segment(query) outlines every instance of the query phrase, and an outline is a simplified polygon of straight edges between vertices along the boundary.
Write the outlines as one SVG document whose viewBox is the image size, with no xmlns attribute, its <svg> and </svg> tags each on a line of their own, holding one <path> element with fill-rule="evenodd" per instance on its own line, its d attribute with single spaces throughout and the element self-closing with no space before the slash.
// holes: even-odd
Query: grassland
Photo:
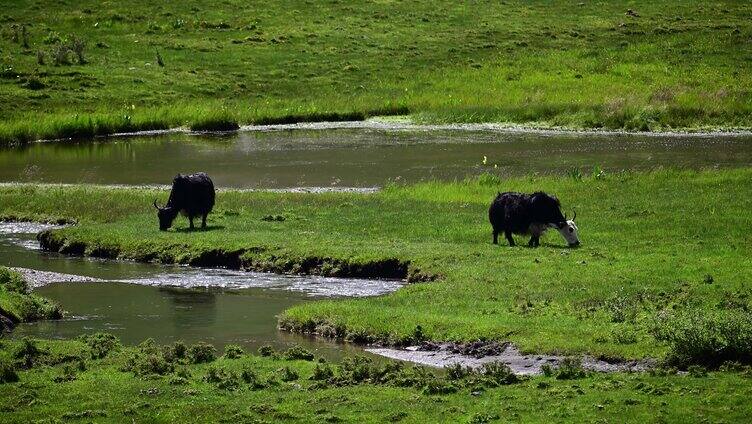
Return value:
<svg viewBox="0 0 752 424">
<path fill-rule="evenodd" d="M 423 423 L 428 422 L 625 422 L 746 422 L 749 412 L 749 397 L 752 393 L 749 369 L 707 373 L 699 369 L 683 376 L 672 373 L 591 375 L 560 374 L 526 379 L 512 378 L 501 368 L 488 372 L 468 374 L 457 369 L 441 372 L 388 363 L 380 364 L 353 358 L 334 365 L 303 359 L 307 352 L 264 352 L 268 356 L 252 355 L 228 346 L 220 359 L 207 346 L 156 346 L 148 342 L 136 347 L 122 347 L 106 335 L 99 334 L 72 341 L 0 341 L 0 423 L 47 421 L 82 422 L 379 422 Z"/>
<path fill-rule="evenodd" d="M 530 177 L 500 181 L 492 177 L 456 183 L 427 183 L 411 186 L 390 186 L 380 193 L 365 195 L 341 193 L 314 194 L 220 191 L 216 210 L 210 217 L 208 231 L 187 232 L 184 218 L 170 232 L 159 232 L 151 201 L 167 193 L 138 189 L 109 189 L 86 186 L 8 186 L 0 188 L 0 216 L 33 219 L 76 219 L 79 225 L 50 233 L 43 238 L 48 247 L 65 253 L 206 265 L 223 265 L 261 270 L 347 276 L 407 276 L 413 281 L 436 280 L 408 285 L 392 294 L 373 298 L 311 302 L 287 310 L 279 323 L 285 330 L 313 332 L 358 342 L 411 343 L 422 339 L 463 341 L 481 339 L 513 341 L 526 351 L 572 354 L 585 353 L 612 358 L 674 357 L 697 363 L 708 352 L 707 361 L 748 360 L 749 349 L 733 350 L 752 340 L 749 283 L 752 277 L 751 240 L 748 230 L 752 170 L 686 172 L 668 170 L 583 177 Z M 576 209 L 584 246 L 568 250 L 557 234 L 547 234 L 540 248 L 493 246 L 485 210 L 497 190 L 533 191 L 538 188 L 559 195 L 566 210 Z M 267 220 L 279 214 L 284 220 Z"/>
<path fill-rule="evenodd" d="M 498 122 L 544 126 L 647 130 L 751 127 L 752 99 L 748 88 L 752 82 L 752 8 L 747 1 L 578 2 L 566 1 L 483 1 L 471 3 L 426 1 L 394 2 L 293 1 L 284 3 L 230 0 L 209 5 L 198 1 L 160 3 L 131 0 L 104 3 L 91 0 L 71 2 L 8 0 L 0 13 L 0 144 L 21 143 L 38 138 L 81 137 L 125 131 L 186 126 L 196 129 L 232 129 L 238 124 L 325 120 L 362 119 L 374 115 L 409 114 L 417 122 Z"/>
</svg>

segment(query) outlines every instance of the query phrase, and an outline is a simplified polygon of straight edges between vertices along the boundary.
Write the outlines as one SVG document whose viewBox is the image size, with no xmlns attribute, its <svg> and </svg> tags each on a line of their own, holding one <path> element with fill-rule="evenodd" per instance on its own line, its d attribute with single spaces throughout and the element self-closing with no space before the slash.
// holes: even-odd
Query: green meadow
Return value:
<svg viewBox="0 0 752 424">
<path fill-rule="evenodd" d="M 0 188 L 0 217 L 39 220 L 74 219 L 79 225 L 43 234 L 42 241 L 47 248 L 69 254 L 281 272 L 329 275 L 407 278 L 410 283 L 392 294 L 369 298 L 308 302 L 287 310 L 280 318 L 280 328 L 362 343 L 376 342 L 401 345 L 428 340 L 511 340 L 527 352 L 592 355 L 616 359 L 658 358 L 672 361 L 678 366 L 698 364 L 716 366 L 728 360 L 748 361 L 752 329 L 749 283 L 752 269 L 749 253 L 752 242 L 747 227 L 752 171 L 743 169 L 693 172 L 667 170 L 587 176 L 531 177 L 501 180 L 488 176 L 462 182 L 391 186 L 375 194 L 330 193 L 318 194 L 221 191 L 207 231 L 187 231 L 187 220 L 179 218 L 171 231 L 159 232 L 152 200 L 168 194 L 144 189 L 112 189 L 89 186 L 7 186 Z M 499 189 L 531 192 L 539 189 L 558 194 L 566 211 L 576 209 L 583 247 L 571 250 L 555 231 L 545 234 L 539 249 L 491 244 L 491 232 L 486 207 Z"/>
<path fill-rule="evenodd" d="M 121 347 L 114 337 L 100 333 L 69 341 L 3 340 L 0 344 L 0 422 L 90 422 L 103 423 L 142 422 L 163 423 L 176 422 L 259 423 L 284 422 L 319 423 L 358 422 L 374 423 L 391 422 L 417 423 L 434 422 L 624 422 L 686 422 L 703 421 L 744 422 L 749 415 L 750 370 L 745 367 L 709 373 L 698 368 L 685 376 L 670 370 L 636 374 L 587 374 L 573 365 L 567 371 L 533 378 L 520 378 L 509 375 L 503 367 L 491 367 L 472 373 L 462 369 L 432 370 L 390 362 L 381 363 L 355 356 L 337 364 L 324 363 L 300 347 L 277 353 L 269 349 L 245 353 L 238 346 L 227 346 L 218 352 L 204 344 L 159 346 L 148 340 L 136 347 Z"/>
<path fill-rule="evenodd" d="M 580 2 L 570 1 L 497 1 L 459 2 L 409 1 L 346 2 L 337 0 L 273 2 L 227 0 L 219 3 L 185 2 L 7 0 L 0 14 L 0 144 L 18 144 L 37 139 L 84 137 L 139 130 L 187 127 L 197 130 L 231 130 L 243 124 L 330 120 L 355 120 L 384 115 L 408 115 L 414 122 L 493 122 L 541 127 L 594 128 L 653 131 L 749 128 L 752 100 L 750 93 L 752 53 L 752 7 L 745 1 Z"/>
</svg>

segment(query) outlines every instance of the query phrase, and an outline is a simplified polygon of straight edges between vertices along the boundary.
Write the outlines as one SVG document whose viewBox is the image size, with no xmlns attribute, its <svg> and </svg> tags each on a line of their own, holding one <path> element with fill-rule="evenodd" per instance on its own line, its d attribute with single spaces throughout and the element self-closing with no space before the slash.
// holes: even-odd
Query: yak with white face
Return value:
<svg viewBox="0 0 752 424">
<path fill-rule="evenodd" d="M 576 213 L 572 220 L 567 220 L 566 216 L 562 214 L 559 200 L 555 197 L 542 192 L 527 194 L 512 192 L 499 193 L 492 203 L 489 209 L 489 219 L 493 228 L 493 243 L 498 244 L 498 235 L 503 232 L 510 246 L 515 245 L 512 234 L 530 234 L 531 238 L 528 245 L 532 247 L 538 247 L 540 237 L 548 228 L 556 228 L 571 248 L 579 245 L 578 229 L 574 221 Z"/>
<path fill-rule="evenodd" d="M 562 226 L 556 225 L 554 226 L 561 235 L 567 242 L 571 246 L 576 246 L 580 244 L 578 233 L 578 228 L 575 223 L 574 218 L 576 218 L 576 211 L 572 220 L 567 220 Z"/>
</svg>

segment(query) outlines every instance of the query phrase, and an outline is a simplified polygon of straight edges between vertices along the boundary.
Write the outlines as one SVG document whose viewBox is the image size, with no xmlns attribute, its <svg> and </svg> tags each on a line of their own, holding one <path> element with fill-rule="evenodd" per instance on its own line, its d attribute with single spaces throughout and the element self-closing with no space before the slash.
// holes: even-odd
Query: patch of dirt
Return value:
<svg viewBox="0 0 752 424">
<path fill-rule="evenodd" d="M 497 362 L 506 364 L 516 375 L 539 375 L 543 373 L 542 369 L 545 364 L 556 369 L 565 357 L 553 355 L 523 355 L 516 346 L 507 342 L 500 343 L 496 342 L 443 343 L 426 342 L 419 346 L 414 346 L 403 349 L 379 348 L 366 349 L 367 352 L 393 359 L 424 365 L 441 368 L 457 364 L 473 368 L 479 368 L 488 363 Z M 654 361 L 648 360 L 636 361 L 608 362 L 590 357 L 585 355 L 582 359 L 582 364 L 585 369 L 598 372 L 645 371 L 654 366 Z"/>
</svg>

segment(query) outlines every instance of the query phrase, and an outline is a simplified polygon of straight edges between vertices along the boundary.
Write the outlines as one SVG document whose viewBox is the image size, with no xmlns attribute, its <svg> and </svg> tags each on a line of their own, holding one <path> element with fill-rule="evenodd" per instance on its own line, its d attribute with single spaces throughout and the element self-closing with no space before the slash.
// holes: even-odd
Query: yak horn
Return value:
<svg viewBox="0 0 752 424">
<path fill-rule="evenodd" d="M 574 221 L 576 218 L 576 210 L 573 209 L 574 214 L 572 220 Z"/>
<path fill-rule="evenodd" d="M 155 199 L 153 203 L 154 207 L 159 210 L 160 209 L 158 205 L 157 204 L 157 200 Z"/>
</svg>

